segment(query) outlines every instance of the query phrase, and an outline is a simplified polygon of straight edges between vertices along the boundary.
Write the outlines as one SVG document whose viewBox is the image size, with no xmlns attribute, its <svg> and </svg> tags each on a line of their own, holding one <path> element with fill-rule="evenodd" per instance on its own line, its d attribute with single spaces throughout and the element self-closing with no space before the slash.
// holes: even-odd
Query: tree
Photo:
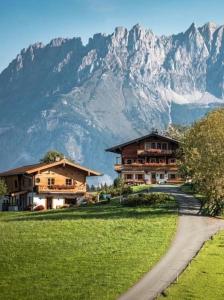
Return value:
<svg viewBox="0 0 224 300">
<path fill-rule="evenodd" d="M 179 141 L 181 141 L 183 139 L 186 132 L 189 128 L 188 126 L 179 125 L 175 124 L 170 124 L 167 129 L 166 134 L 168 136 Z"/>
<path fill-rule="evenodd" d="M 183 163 L 187 169 L 188 172 L 191 173 L 192 179 L 195 184 L 197 189 L 205 196 L 205 200 L 203 206 L 209 214 L 214 215 L 220 214 L 224 206 L 224 109 L 222 108 L 209 113 L 202 119 L 194 124 L 187 132 L 184 137 L 183 150 L 184 153 L 183 158 Z"/>
<path fill-rule="evenodd" d="M 113 184 L 115 188 L 120 188 L 122 186 L 123 188 L 124 183 L 123 179 L 121 177 L 117 177 L 116 179 L 115 177 Z"/>
<path fill-rule="evenodd" d="M 91 193 L 92 192 L 96 191 L 96 189 L 94 185 L 92 184 L 90 188 Z"/>
<path fill-rule="evenodd" d="M 60 160 L 62 160 L 66 156 L 63 153 L 56 150 L 51 150 L 47 152 L 43 157 L 43 158 L 40 159 L 40 162 L 45 163 L 49 163 L 54 162 Z M 65 158 L 69 161 L 73 163 L 75 163 L 75 161 L 69 157 L 67 157 Z"/>
<path fill-rule="evenodd" d="M 6 184 L 4 180 L 0 179 L 0 196 L 5 196 L 3 195 L 7 194 L 7 188 Z"/>
</svg>

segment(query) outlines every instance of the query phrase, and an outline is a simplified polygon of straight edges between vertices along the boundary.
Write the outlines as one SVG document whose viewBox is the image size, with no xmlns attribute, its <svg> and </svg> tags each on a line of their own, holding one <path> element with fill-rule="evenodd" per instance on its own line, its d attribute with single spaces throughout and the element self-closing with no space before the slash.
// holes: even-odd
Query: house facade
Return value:
<svg viewBox="0 0 224 300">
<path fill-rule="evenodd" d="M 158 134 L 157 132 L 152 132 L 150 134 L 107 149 L 106 151 L 115 153 L 120 155 L 117 159 L 115 166 L 115 171 L 123 178 L 125 183 L 130 184 L 138 184 L 169 183 L 177 183 L 182 181 L 178 173 L 177 158 L 177 151 L 179 147 L 179 142 L 176 140 L 166 136 Z"/>
<path fill-rule="evenodd" d="M 58 208 L 67 204 L 69 205 L 76 204 L 86 197 L 86 178 L 89 176 L 100 176 L 100 173 L 71 162 L 63 158 L 62 160 L 50 163 L 41 163 L 33 165 L 25 166 L 4 172 L 0 174 L 1 179 L 5 180 L 7 187 L 7 194 L 2 199 L 1 210 L 24 210 L 31 206 L 36 206 L 41 205 L 46 209 Z"/>
</svg>

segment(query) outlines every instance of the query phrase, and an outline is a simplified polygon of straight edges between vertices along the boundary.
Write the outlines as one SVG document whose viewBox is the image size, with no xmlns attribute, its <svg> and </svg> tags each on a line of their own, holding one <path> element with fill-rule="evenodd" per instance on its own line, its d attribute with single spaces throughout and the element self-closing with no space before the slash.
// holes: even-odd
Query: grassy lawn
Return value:
<svg viewBox="0 0 224 300">
<path fill-rule="evenodd" d="M 133 192 L 134 193 L 143 192 L 141 191 L 146 191 L 151 188 L 151 185 L 143 184 L 142 185 L 138 185 L 134 186 L 131 187 Z"/>
<path fill-rule="evenodd" d="M 5 300 L 10 299 L 24 300 L 61 299 L 65 300 L 82 299 L 95 300 L 114 299 L 137 281 L 146 272 L 153 266 L 166 251 L 176 231 L 177 215 L 175 201 L 155 207 L 140 207 L 134 208 L 122 207 L 117 203 L 73 209 L 55 210 L 43 212 L 20 212 L 16 213 L 8 212 L 0 213 L 0 289 L 1 293 L 0 298 Z"/>
<path fill-rule="evenodd" d="M 177 283 L 173 284 L 166 292 L 166 297 L 160 297 L 160 299 L 183 300 L 193 299 L 202 300 L 206 299 L 211 300 L 224 300 L 224 230 L 222 232 L 216 235 L 213 240 L 208 241 L 198 255 L 193 261 L 191 265 L 180 277 Z"/>
</svg>

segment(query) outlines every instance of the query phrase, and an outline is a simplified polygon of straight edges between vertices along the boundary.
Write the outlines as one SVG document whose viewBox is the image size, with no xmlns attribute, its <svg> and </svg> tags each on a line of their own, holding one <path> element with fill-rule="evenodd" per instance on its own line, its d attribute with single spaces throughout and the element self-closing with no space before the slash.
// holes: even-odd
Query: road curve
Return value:
<svg viewBox="0 0 224 300">
<path fill-rule="evenodd" d="M 119 297 L 119 300 L 149 300 L 154 299 L 159 295 L 173 282 L 174 282 L 201 248 L 206 240 L 207 240 L 218 231 L 224 228 L 224 221 L 219 219 L 201 216 L 198 214 L 199 208 L 199 203 L 193 196 L 182 193 L 176 187 L 159 186 L 152 189 L 151 191 L 156 191 L 172 193 L 177 199 L 179 206 L 179 218 L 177 232 L 175 237 L 168 251 L 162 259 L 137 283 L 125 293 Z"/>
</svg>

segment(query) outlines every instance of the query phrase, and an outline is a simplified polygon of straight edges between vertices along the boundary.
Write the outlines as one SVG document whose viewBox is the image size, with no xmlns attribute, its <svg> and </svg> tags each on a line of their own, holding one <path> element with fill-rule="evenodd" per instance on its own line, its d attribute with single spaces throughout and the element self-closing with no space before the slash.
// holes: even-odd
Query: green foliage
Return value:
<svg viewBox="0 0 224 300">
<path fill-rule="evenodd" d="M 0 212 L 0 257 L 1 299 L 8 300 L 27 300 L 52 299 L 56 300 L 67 299 L 73 299 L 110 300 L 115 299 L 135 283 L 165 254 L 176 231 L 177 215 L 174 211 L 166 208 L 146 207 L 133 208 L 107 204 L 100 206 L 89 206 L 81 208 L 55 210 L 43 212 Z"/>
<path fill-rule="evenodd" d="M 52 150 L 48 151 L 43 157 L 43 158 L 40 159 L 40 162 L 45 163 L 49 163 L 54 162 L 58 160 L 62 160 L 66 156 L 64 154 L 56 150 Z M 75 161 L 69 157 L 66 157 L 66 159 L 71 162 L 74 163 L 75 163 Z"/>
<path fill-rule="evenodd" d="M 120 196 L 120 195 L 124 195 L 132 193 L 132 189 L 131 186 L 129 186 L 125 185 L 123 179 L 122 179 L 119 177 L 115 179 L 113 185 L 109 186 L 105 183 L 100 189 L 97 190 L 101 193 L 99 194 L 109 194 L 113 197 Z"/>
<path fill-rule="evenodd" d="M 218 109 L 209 113 L 202 119 L 193 125 L 187 132 L 184 138 L 183 149 L 184 154 L 183 159 L 183 163 L 188 173 L 191 174 L 193 181 L 196 185 L 198 191 L 204 195 L 206 200 L 203 204 L 209 214 L 214 215 L 220 214 L 224 206 L 224 132 L 224 109 Z"/>
<path fill-rule="evenodd" d="M 7 188 L 6 184 L 4 180 L 0 179 L 0 196 L 6 195 L 7 193 Z"/>
<path fill-rule="evenodd" d="M 151 205 L 164 203 L 167 201 L 173 200 L 174 198 L 168 194 L 164 193 L 155 193 L 157 192 L 153 193 L 143 194 L 144 193 L 130 195 L 126 198 L 123 200 L 122 204 L 125 206 L 130 206 L 130 207 L 142 205 Z"/>
<path fill-rule="evenodd" d="M 185 134 L 189 127 L 181 125 L 174 124 L 170 124 L 166 132 L 167 136 L 168 136 L 181 142 L 183 139 Z"/>
<path fill-rule="evenodd" d="M 185 193 L 193 194 L 195 191 L 195 185 L 192 183 L 186 183 L 181 186 L 181 191 Z"/>
<path fill-rule="evenodd" d="M 121 177 L 118 177 L 114 179 L 114 183 L 113 184 L 115 188 L 119 188 L 119 187 L 124 185 L 124 182 Z"/>
<path fill-rule="evenodd" d="M 151 187 L 150 185 L 146 184 L 140 184 L 142 185 L 131 186 L 131 189 L 133 193 L 143 192 L 144 191 L 148 191 Z"/>
<path fill-rule="evenodd" d="M 100 195 L 103 194 L 109 194 L 113 197 L 115 197 L 121 195 L 126 195 L 132 193 L 132 190 L 130 186 L 128 186 L 118 187 L 110 186 L 105 189 L 106 188 L 104 188 L 100 190 Z"/>
<path fill-rule="evenodd" d="M 64 158 L 64 154 L 56 150 L 51 150 L 47 152 L 43 157 L 44 158 L 41 158 L 40 162 L 45 163 L 49 163 L 54 162 L 58 159 L 60 160 Z"/>
</svg>

